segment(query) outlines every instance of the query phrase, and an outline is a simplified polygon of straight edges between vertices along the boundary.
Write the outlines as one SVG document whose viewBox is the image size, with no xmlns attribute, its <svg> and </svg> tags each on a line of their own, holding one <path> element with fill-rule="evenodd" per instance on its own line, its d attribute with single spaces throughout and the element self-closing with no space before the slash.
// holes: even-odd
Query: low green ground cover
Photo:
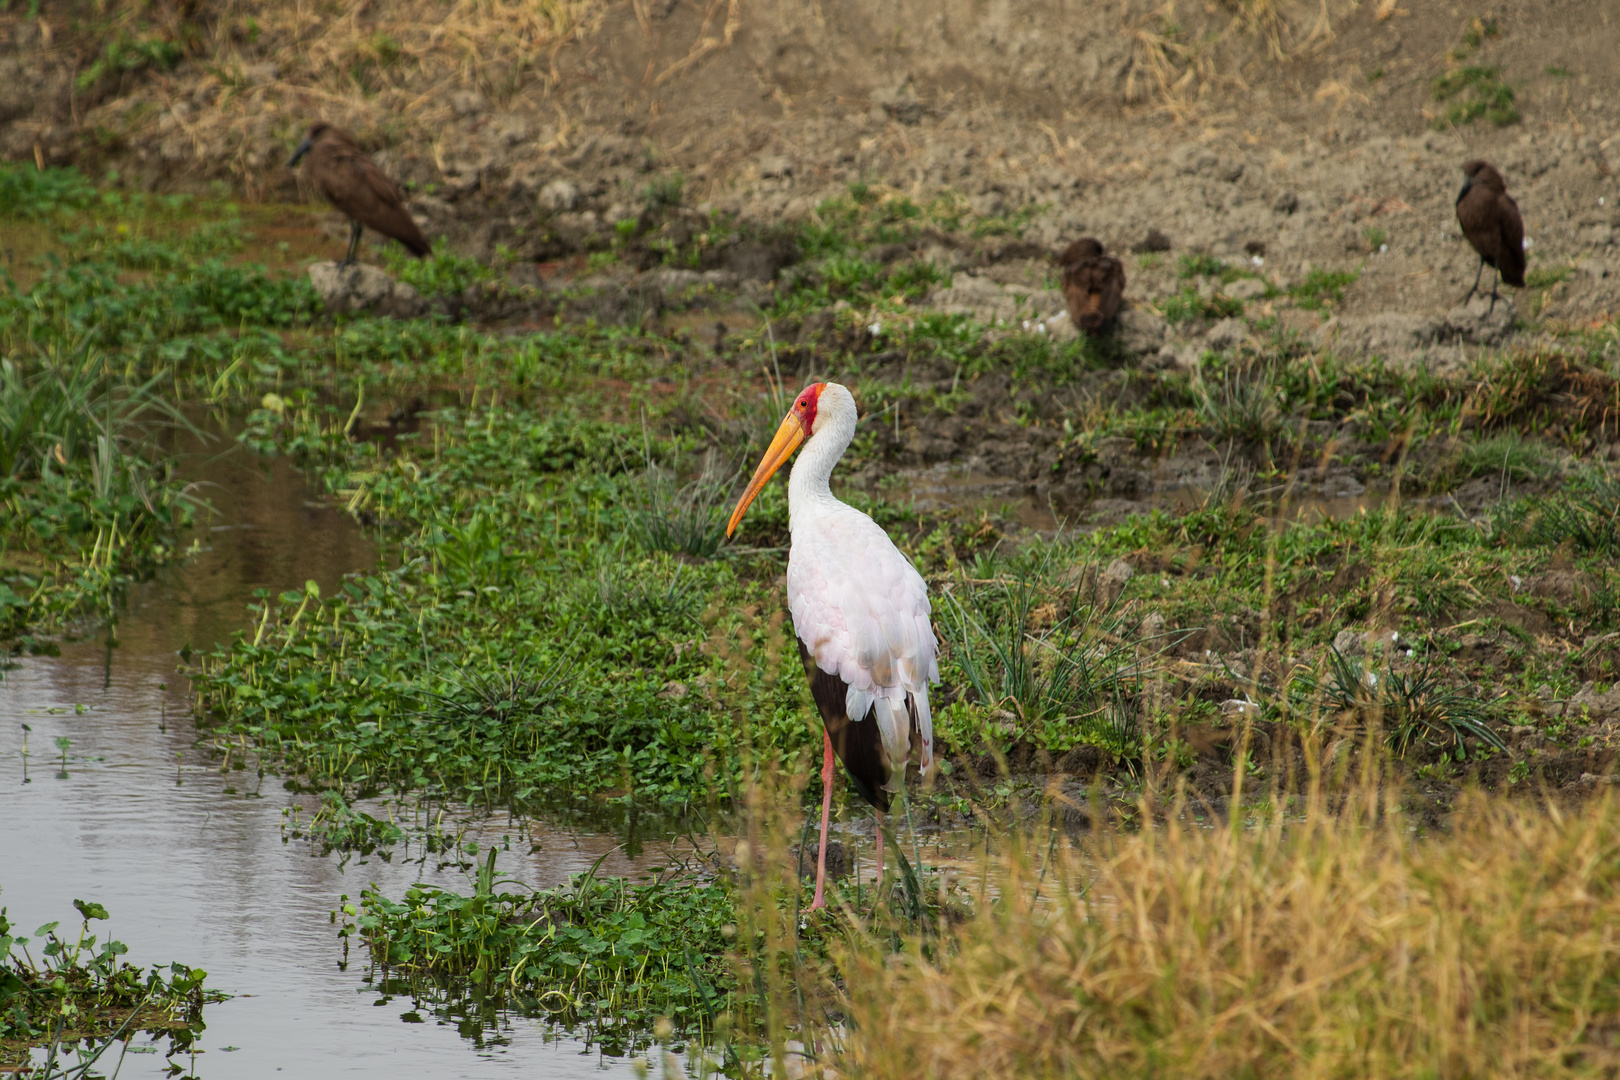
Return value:
<svg viewBox="0 0 1620 1080">
<path fill-rule="evenodd" d="M 179 963 L 144 970 L 120 959 L 129 949 L 121 942 L 91 934 L 91 922 L 108 918 L 107 908 L 96 902 L 74 901 L 83 921 L 76 935 L 60 935 L 57 921 L 42 926 L 31 936 L 19 936 L 0 908 L 0 1065 L 12 1070 L 27 1064 L 30 1047 L 47 1047 L 50 1061 L 38 1075 L 64 1075 L 53 1068 L 86 1069 L 96 1058 L 118 1059 L 119 1053 L 108 1049 L 120 1039 L 126 1044 L 138 1032 L 169 1036 L 171 1055 L 186 1050 L 204 1028 L 202 1013 L 206 1003 L 222 1000 L 223 995 L 204 989 L 205 971 Z"/>
<path fill-rule="evenodd" d="M 0 170 L 0 212 L 47 232 L 51 253 L 0 292 L 0 640 L 36 645 L 86 617 L 115 618 L 120 588 L 178 557 L 202 497 L 180 482 L 172 439 L 203 406 L 236 414 L 251 450 L 286 455 L 379 538 L 381 557 L 326 596 L 316 587 L 256 599 L 236 637 L 190 657 L 203 738 L 325 795 L 312 835 L 326 848 L 445 847 L 353 806 L 381 794 L 444 806 L 570 816 L 660 814 L 687 821 L 745 814 L 761 787 L 808 807 L 820 737 L 781 592 L 788 531 L 784 485 L 766 489 L 734 542 L 722 536 L 733 490 L 784 411 L 784 366 L 836 376 L 856 388 L 866 417 L 840 475 L 893 471 L 916 431 L 953 433 L 957 456 L 1012 438 L 1047 448 L 1054 483 L 1116 463 L 1120 444 L 1163 458 L 1209 443 L 1225 456 L 1214 490 L 1094 528 L 1037 538 L 994 505 L 929 510 L 853 487 L 843 493 L 887 528 L 929 580 L 945 650 L 935 718 L 945 764 L 922 812 L 1006 810 L 1009 793 L 975 786 L 986 758 L 1088 762 L 1130 796 L 1166 790 L 1182 773 L 1264 772 L 1246 753 L 1196 735 L 1232 731 L 1234 714 L 1314 739 L 1335 724 L 1382 728 L 1391 748 L 1427 782 L 1525 783 L 1543 763 L 1579 777 L 1606 736 L 1558 703 L 1586 682 L 1614 682 L 1619 492 L 1606 461 L 1613 327 L 1556 328 L 1563 345 L 1482 356 L 1470 371 L 1444 376 L 1320 352 L 1268 324 L 1240 351 L 1205 358 L 1197 373 L 1121 370 L 1108 343 L 1052 340 L 915 309 L 938 269 L 872 253 L 940 229 L 999 235 L 948 199 L 926 206 L 859 188 L 788 237 L 806 257 L 745 331 L 700 349 L 678 327 L 562 320 L 538 330 L 365 318 L 325 319 L 298 275 L 245 264 L 240 230 L 214 228 L 196 205 L 118 196 L 65 175 Z M 368 892 L 346 914 L 389 985 L 451 1015 L 498 983 L 512 1006 L 633 1046 L 663 1016 L 677 1038 L 711 1039 L 796 946 L 797 876 L 751 898 L 714 865 L 650 886 L 585 878 L 562 890 L 531 894 L 484 874 L 469 896 L 424 887 L 401 899 Z M 1408 497 L 1332 518 L 1301 506 L 1294 478 L 1342 468 Z M 1354 274 L 1327 271 L 1274 300 L 1308 308 L 1340 301 Z M 1241 314 L 1241 303 L 1188 288 L 1160 305 L 1193 320 Z M 491 285 L 479 267 L 413 268 L 427 289 Z M 670 244 L 667 262 L 702 266 L 702 236 Z M 1500 494 L 1467 510 L 1447 499 L 1471 482 Z M 1206 258 L 1185 264 L 1188 278 L 1246 274 Z M 1511 747 L 1505 733 L 1530 729 L 1538 749 Z M 774 1032 L 768 1008 L 748 1022 Z"/>
</svg>

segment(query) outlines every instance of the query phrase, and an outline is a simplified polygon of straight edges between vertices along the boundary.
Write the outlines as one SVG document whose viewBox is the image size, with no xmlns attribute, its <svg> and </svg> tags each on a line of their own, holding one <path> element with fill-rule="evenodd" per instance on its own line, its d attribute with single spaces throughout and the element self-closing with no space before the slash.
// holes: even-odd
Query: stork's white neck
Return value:
<svg viewBox="0 0 1620 1080">
<path fill-rule="evenodd" d="M 836 500 L 830 491 L 830 478 L 833 470 L 852 440 L 856 429 L 857 410 L 852 396 L 846 388 L 837 384 L 827 384 L 820 397 L 815 429 L 800 451 L 792 468 L 789 481 L 790 528 L 801 512 L 813 506 Z"/>
</svg>

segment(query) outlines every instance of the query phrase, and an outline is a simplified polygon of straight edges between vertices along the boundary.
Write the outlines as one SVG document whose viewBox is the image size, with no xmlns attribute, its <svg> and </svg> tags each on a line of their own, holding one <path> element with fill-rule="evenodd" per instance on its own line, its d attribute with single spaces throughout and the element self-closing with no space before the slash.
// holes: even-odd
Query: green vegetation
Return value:
<svg viewBox="0 0 1620 1080">
<path fill-rule="evenodd" d="M 1448 125 L 1468 124 L 1482 116 L 1498 127 L 1515 123 L 1521 118 L 1512 88 L 1502 80 L 1499 68 L 1493 66 L 1463 65 L 1437 76 L 1430 85 L 1436 101 L 1448 103 L 1444 113 L 1430 125 L 1442 130 Z"/>
<path fill-rule="evenodd" d="M 1330 647 L 1325 679 L 1305 674 L 1296 685 L 1304 699 L 1299 706 L 1312 713 L 1323 709 L 1371 729 L 1381 727 L 1398 752 L 1404 752 L 1421 739 L 1428 738 L 1454 750 L 1458 760 L 1467 760 L 1466 746 L 1470 739 L 1480 749 L 1506 750 L 1505 745 L 1489 724 L 1490 705 L 1456 688 L 1451 681 L 1435 674 L 1427 654 L 1421 667 L 1403 671 L 1387 665 L 1382 673 L 1366 670 L 1359 661 Z M 1398 631 L 1392 638 L 1392 653 L 1400 651 Z"/>
<path fill-rule="evenodd" d="M 1177 295 L 1163 300 L 1160 305 L 1167 322 L 1178 323 L 1197 318 L 1213 321 L 1242 315 L 1243 310 L 1242 301 L 1216 293 L 1206 296 L 1201 295 L 1194 286 L 1187 286 Z"/>
<path fill-rule="evenodd" d="M 840 470 L 841 495 L 881 523 L 929 581 L 944 650 L 935 717 L 940 773 L 906 808 L 949 824 L 965 813 L 996 823 L 1014 806 L 1145 826 L 1087 855 L 1166 894 L 1196 895 L 1197 867 L 1246 868 L 1203 909 L 1239 921 L 1297 865 L 1356 874 L 1451 919 L 1456 895 L 1406 870 L 1409 849 L 1317 823 L 1289 833 L 1313 784 L 1346 797 L 1352 763 L 1385 761 L 1419 775 L 1438 815 L 1470 771 L 1486 786 L 1582 775 L 1609 737 L 1563 704 L 1583 685 L 1615 682 L 1620 493 L 1604 455 L 1620 415 L 1605 329 L 1557 330 L 1560 346 L 1481 355 L 1470 370 L 1442 375 L 1324 351 L 1261 320 L 1241 348 L 1204 356 L 1196 373 L 1122 366 L 1106 338 L 1067 342 L 918 305 L 947 274 L 906 247 L 932 229 L 995 232 L 952 195 L 925 202 L 857 184 L 799 230 L 745 237 L 734 222 L 633 218 L 610 253 L 614 265 L 713 266 L 717 245 L 765 240 L 800 253 L 755 311 L 699 346 L 688 313 L 564 309 L 536 329 L 353 317 L 327 322 L 299 276 L 242 262 L 241 221 L 223 208 L 102 192 L 59 174 L 0 171 L 8 220 L 45 231 L 53 253 L 0 295 L 0 615 L 6 640 L 35 645 L 87 614 L 115 617 L 118 588 L 174 558 L 202 493 L 183 487 L 173 447 L 202 408 L 243 416 L 242 444 L 285 457 L 373 532 L 381 555 L 328 594 L 316 586 L 256 598 L 235 638 L 188 656 L 204 741 L 319 795 L 319 809 L 285 827 L 323 851 L 458 862 L 480 856 L 444 817 L 508 811 L 636 830 L 714 832 L 736 843 L 639 883 L 585 875 L 549 891 L 498 879 L 488 850 L 468 891 L 421 886 L 398 898 L 369 889 L 341 911 L 347 939 L 364 943 L 379 988 L 481 1033 L 513 1013 L 547 1018 L 623 1051 L 691 1040 L 740 1072 L 798 1039 L 819 1059 L 882 1073 L 879 1033 L 904 1045 L 862 995 L 952 993 L 996 964 L 983 935 L 1003 932 L 1016 966 L 1041 973 L 1052 957 L 1020 944 L 1050 939 L 1146 979 L 1130 935 L 1095 940 L 1096 912 L 1056 835 L 1043 833 L 1045 875 L 1000 831 L 978 877 L 1007 903 L 967 900 L 897 837 L 897 875 L 836 883 L 831 913 L 810 917 L 797 868 L 822 740 L 780 585 L 788 536 L 785 485 L 767 487 L 734 540 L 724 539 L 725 512 L 801 377 L 839 378 L 855 390 L 865 418 Z M 1189 950 L 1201 941 L 1241 982 L 1184 1002 L 1178 988 L 1114 1002 L 1100 984 L 1083 984 L 1128 1063 L 1139 1022 L 1184 1063 L 1204 1060 L 1166 1017 L 1188 1015 L 1214 1040 L 1251 973 L 1218 942 L 1165 933 Z M 996 452 L 1066 525 L 1039 539 L 996 506 L 918 508 L 888 478 Z M 1359 989 L 1353 960 L 1432 955 L 1408 930 L 1359 945 L 1309 978 L 1334 1008 L 1415 1010 L 1433 988 L 1416 977 L 1385 998 Z M 1265 783 L 1257 831 L 1220 831 L 1180 849 L 1153 847 L 1177 784 L 1206 799 Z M 1204 256 L 1184 256 L 1175 295 L 1156 301 L 1172 320 L 1241 315 L 1219 288 L 1254 272 Z M 477 297 L 503 288 L 492 269 L 443 254 L 394 268 L 424 292 Z M 1182 456 L 1189 485 L 1129 517 L 1081 530 L 1086 497 L 1146 496 L 1152 460 Z M 988 772 L 986 760 L 1100 773 L 1090 809 Z M 1605 1004 L 1605 972 L 1580 999 L 1562 967 L 1509 1001 L 1556 1028 L 1566 1000 Z M 1356 272 L 1319 270 L 1263 301 L 1317 310 L 1341 303 Z M 1133 893 L 1141 928 L 1163 931 L 1179 909 Z M 1307 1024 L 1280 1001 L 1264 1014 L 1297 1047 Z M 1279 916 L 1275 948 L 1301 956 L 1304 921 Z M 1339 490 L 1324 480 L 1370 488 L 1350 511 L 1318 512 Z M 1371 1020 L 1338 1032 L 1348 1045 L 1385 1046 Z M 1525 937 L 1525 964 L 1541 972 L 1555 944 Z"/>
<path fill-rule="evenodd" d="M 1519 122 L 1521 116 L 1516 104 L 1514 90 L 1502 79 L 1499 67 L 1466 62 L 1489 40 L 1499 35 L 1499 28 L 1493 19 L 1473 19 L 1465 30 L 1459 46 L 1449 53 L 1451 66 L 1431 81 L 1430 88 L 1435 100 L 1446 104 L 1444 111 L 1432 120 L 1430 126 L 1438 130 L 1457 125 L 1470 123 L 1482 117 L 1499 127 Z"/>
<path fill-rule="evenodd" d="M 475 284 L 492 281 L 498 277 L 496 269 L 476 260 L 451 253 L 442 237 L 434 245 L 431 255 L 421 259 L 414 258 L 402 245 L 389 243 L 380 246 L 378 253 L 390 275 L 414 288 L 424 296 L 459 295 Z"/>
<path fill-rule="evenodd" d="M 223 1000 L 223 995 L 203 989 L 206 972 L 178 963 L 145 971 L 120 959 L 129 947 L 111 938 L 100 944 L 89 923 L 109 918 L 106 908 L 94 901 L 73 901 L 83 920 L 76 937 L 58 935 L 59 922 L 47 923 L 29 937 L 17 935 L 0 907 L 0 1067 L 26 1066 L 29 1047 L 47 1047 L 49 1062 L 38 1075 L 59 1075 L 63 1053 L 82 1045 L 74 1068 L 85 1068 L 116 1042 L 139 1032 L 168 1035 L 171 1055 L 189 1048 L 203 1027 L 202 1013 L 205 1003 Z M 38 961 L 29 945 L 39 948 Z"/>
<path fill-rule="evenodd" d="M 412 996 L 446 1008 L 466 996 L 466 987 L 480 999 L 473 1007 L 511 1009 L 580 1030 L 615 1054 L 642 1047 L 659 1019 L 668 1020 L 674 1039 L 713 1042 L 721 1016 L 737 1013 L 735 973 L 724 959 L 737 935 L 734 889 L 721 881 L 694 882 L 687 873 L 670 872 L 642 885 L 585 872 L 566 887 L 540 891 L 494 877 L 495 851 L 482 863 L 474 894 L 464 897 L 430 885 L 412 887 L 399 902 L 368 888 L 357 906 L 345 904 L 343 934 L 361 937 L 384 980 L 403 980 Z"/>
<path fill-rule="evenodd" d="M 1059 755 L 1084 742 L 1097 745 L 1122 758 L 1134 758 L 1141 750 L 1139 703 L 1143 678 L 1155 646 L 1141 640 L 1140 616 L 1118 604 L 1118 595 L 1108 596 L 1094 566 L 1068 588 L 1049 588 L 1050 575 L 1038 572 L 988 578 L 994 585 L 966 584 L 943 599 L 948 638 L 960 649 L 955 661 L 980 707 L 980 715 L 1002 713 L 1007 730 L 974 732 L 980 739 L 964 739 L 964 730 L 946 720 L 954 746 L 1024 741 Z"/>
<path fill-rule="evenodd" d="M 260 331 L 302 325 L 317 306 L 308 284 L 226 261 L 244 239 L 233 207 L 197 211 L 190 200 L 96 190 L 71 171 L 0 168 L 0 213 L 52 229 L 68 257 L 46 260 L 31 288 L 0 281 L 0 536 L 0 641 L 60 631 L 82 617 L 113 618 L 122 588 L 175 558 L 180 535 L 198 502 L 176 479 L 174 461 L 159 447 L 190 430 L 183 402 L 219 402 L 233 387 L 280 373 L 281 341 Z M 189 216 L 196 226 L 175 237 L 166 223 Z"/>
<path fill-rule="evenodd" d="M 1294 298 L 1301 309 L 1317 311 L 1343 302 L 1343 290 L 1359 278 L 1359 271 L 1328 271 L 1314 268 L 1307 275 L 1304 281 L 1290 288 L 1287 293 Z"/>
</svg>

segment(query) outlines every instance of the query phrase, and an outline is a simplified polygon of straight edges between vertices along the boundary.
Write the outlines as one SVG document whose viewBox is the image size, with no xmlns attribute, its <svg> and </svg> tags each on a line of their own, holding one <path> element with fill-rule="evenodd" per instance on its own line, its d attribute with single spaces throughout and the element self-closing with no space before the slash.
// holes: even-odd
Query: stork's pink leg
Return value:
<svg viewBox="0 0 1620 1080">
<path fill-rule="evenodd" d="M 810 911 L 824 907 L 824 887 L 829 823 L 833 789 L 834 763 L 834 749 L 828 732 L 824 731 L 824 762 L 822 772 L 824 790 L 817 863 L 816 885 Z"/>
<path fill-rule="evenodd" d="M 875 837 L 876 849 L 875 854 L 877 865 L 876 873 L 877 885 L 882 884 L 885 869 L 883 853 L 883 829 L 884 811 L 875 809 Z"/>
</svg>

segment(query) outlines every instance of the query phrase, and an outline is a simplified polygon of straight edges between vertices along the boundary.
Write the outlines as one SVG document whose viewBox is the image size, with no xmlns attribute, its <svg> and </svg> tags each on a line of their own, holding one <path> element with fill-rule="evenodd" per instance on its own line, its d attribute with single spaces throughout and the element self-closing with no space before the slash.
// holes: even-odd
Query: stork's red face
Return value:
<svg viewBox="0 0 1620 1080">
<path fill-rule="evenodd" d="M 740 499 L 728 523 L 727 536 L 731 536 L 745 511 L 772 476 L 813 432 L 820 396 L 826 384 L 818 383 L 806 388 L 798 397 L 781 424 L 747 488 Z"/>
</svg>

